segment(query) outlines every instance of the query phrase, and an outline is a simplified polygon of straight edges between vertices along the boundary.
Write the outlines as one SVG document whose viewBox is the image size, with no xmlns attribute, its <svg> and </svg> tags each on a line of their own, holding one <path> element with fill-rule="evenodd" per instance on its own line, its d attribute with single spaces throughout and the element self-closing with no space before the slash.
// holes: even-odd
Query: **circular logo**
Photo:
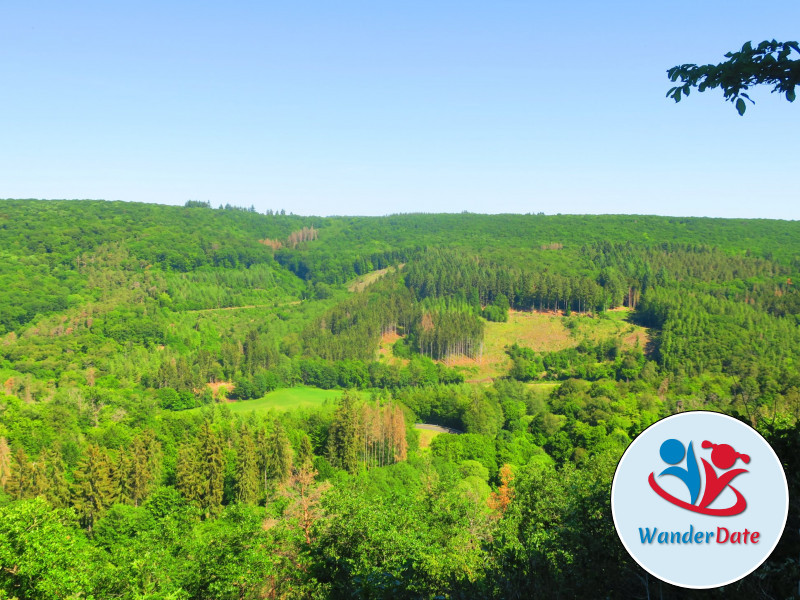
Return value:
<svg viewBox="0 0 800 600">
<path fill-rule="evenodd" d="M 611 504 L 616 530 L 625 548 L 639 565 L 651 574 L 673 585 L 698 589 L 719 587 L 736 581 L 749 574 L 764 562 L 777 545 L 786 524 L 789 502 L 787 482 L 780 461 L 768 443 L 754 429 L 727 415 L 703 411 L 693 411 L 667 417 L 650 426 L 631 443 L 619 461 L 612 485 Z"/>
</svg>

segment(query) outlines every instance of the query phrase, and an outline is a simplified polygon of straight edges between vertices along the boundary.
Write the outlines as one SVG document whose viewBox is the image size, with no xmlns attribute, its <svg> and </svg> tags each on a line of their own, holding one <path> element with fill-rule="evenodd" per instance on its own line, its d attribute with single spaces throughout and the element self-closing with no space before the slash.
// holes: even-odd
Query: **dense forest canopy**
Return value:
<svg viewBox="0 0 800 600">
<path fill-rule="evenodd" d="M 627 555 L 615 536 L 607 501 L 615 463 L 633 438 L 657 419 L 685 409 L 725 411 L 756 428 L 771 441 L 784 462 L 792 493 L 798 493 L 800 386 L 800 223 L 783 221 L 610 215 L 549 215 L 405 214 L 382 217 L 307 217 L 189 201 L 184 207 L 119 202 L 2 200 L 0 215 L 0 598 L 228 598 L 693 597 L 692 593 L 653 581 Z M 703 597 L 789 597 L 797 590 L 799 541 L 787 532 L 770 561 L 742 581 Z M 800 515 L 793 506 L 786 532 L 798 531 Z"/>
</svg>

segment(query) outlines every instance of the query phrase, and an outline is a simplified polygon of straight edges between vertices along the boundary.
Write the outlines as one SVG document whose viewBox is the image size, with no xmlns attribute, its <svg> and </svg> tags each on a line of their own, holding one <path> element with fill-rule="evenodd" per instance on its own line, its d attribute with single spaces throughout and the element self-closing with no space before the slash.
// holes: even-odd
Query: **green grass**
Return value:
<svg viewBox="0 0 800 600">
<path fill-rule="evenodd" d="M 233 413 L 266 412 L 272 410 L 281 412 L 301 408 L 315 408 L 328 404 L 332 406 L 342 394 L 343 390 L 328 390 L 306 387 L 297 387 L 276 390 L 267 394 L 261 398 L 250 400 L 234 402 L 225 404 Z"/>
<path fill-rule="evenodd" d="M 534 397 L 546 403 L 554 389 L 560 385 L 560 382 L 531 382 L 526 384 L 526 387 L 533 393 Z"/>
<path fill-rule="evenodd" d="M 396 267 L 389 267 L 382 269 L 373 271 L 357 277 L 348 284 L 347 289 L 351 292 L 360 292 L 373 283 L 385 275 L 394 271 Z"/>
<path fill-rule="evenodd" d="M 628 323 L 629 309 L 618 309 L 606 313 L 603 318 L 577 314 L 567 317 L 560 314 L 519 311 L 512 311 L 507 322 L 486 322 L 483 354 L 479 361 L 465 358 L 452 361 L 452 365 L 463 369 L 466 381 L 480 381 L 505 375 L 512 364 L 504 348 L 515 343 L 539 352 L 556 351 L 576 346 L 585 338 L 595 342 L 604 339 L 621 337 L 624 349 L 638 345 L 643 348 L 648 344 L 647 329 Z"/>
<path fill-rule="evenodd" d="M 428 430 L 424 429 L 416 429 L 419 433 L 419 446 L 421 449 L 425 449 L 429 447 L 431 442 L 436 436 L 440 435 L 441 432 Z"/>
</svg>

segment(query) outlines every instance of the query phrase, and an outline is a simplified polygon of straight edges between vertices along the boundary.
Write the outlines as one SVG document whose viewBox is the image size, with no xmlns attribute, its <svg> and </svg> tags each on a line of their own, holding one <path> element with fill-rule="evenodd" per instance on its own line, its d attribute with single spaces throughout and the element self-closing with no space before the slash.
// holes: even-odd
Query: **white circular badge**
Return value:
<svg viewBox="0 0 800 600">
<path fill-rule="evenodd" d="M 762 564 L 776 547 L 786 524 L 789 502 L 787 482 L 780 461 L 768 443 L 754 429 L 727 415 L 703 411 L 692 411 L 671 416 L 656 422 L 636 437 L 620 459 L 612 484 L 611 505 L 616 530 L 625 548 L 639 565 L 651 574 L 673 585 L 696 589 L 720 587 L 741 579 Z"/>
</svg>

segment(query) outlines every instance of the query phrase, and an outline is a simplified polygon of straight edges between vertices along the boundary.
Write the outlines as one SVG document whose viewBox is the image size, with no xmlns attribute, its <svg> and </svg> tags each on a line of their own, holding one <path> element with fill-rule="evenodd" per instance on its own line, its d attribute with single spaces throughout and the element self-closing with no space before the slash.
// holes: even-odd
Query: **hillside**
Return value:
<svg viewBox="0 0 800 600">
<path fill-rule="evenodd" d="M 303 217 L 194 203 L 181 207 L 119 202 L 2 200 L 0 208 L 0 553 L 21 567 L 0 570 L 0 597 L 46 598 L 62 585 L 64 597 L 347 597 L 357 586 L 362 597 L 523 597 L 532 590 L 556 590 L 564 597 L 641 595 L 640 571 L 621 548 L 609 520 L 606 491 L 617 459 L 634 436 L 662 416 L 695 408 L 724 411 L 748 422 L 773 441 L 789 473 L 797 470 L 800 390 L 800 222 L 636 216 L 412 214 L 383 217 Z M 766 588 L 776 597 L 789 597 L 798 542 L 787 537 L 767 564 L 727 594 L 745 599 Z M 39 535 L 51 541 L 47 551 L 67 572 L 76 565 L 94 565 L 83 578 L 58 579 L 21 550 L 36 545 Z M 429 423 L 464 431 L 463 435 L 416 430 L 413 423 Z M 800 514 L 793 508 L 787 532 L 800 528 Z M 583 534 L 587 514 L 597 515 L 592 534 Z M 678 589 L 663 588 L 664 598 L 684 597 Z"/>
</svg>

